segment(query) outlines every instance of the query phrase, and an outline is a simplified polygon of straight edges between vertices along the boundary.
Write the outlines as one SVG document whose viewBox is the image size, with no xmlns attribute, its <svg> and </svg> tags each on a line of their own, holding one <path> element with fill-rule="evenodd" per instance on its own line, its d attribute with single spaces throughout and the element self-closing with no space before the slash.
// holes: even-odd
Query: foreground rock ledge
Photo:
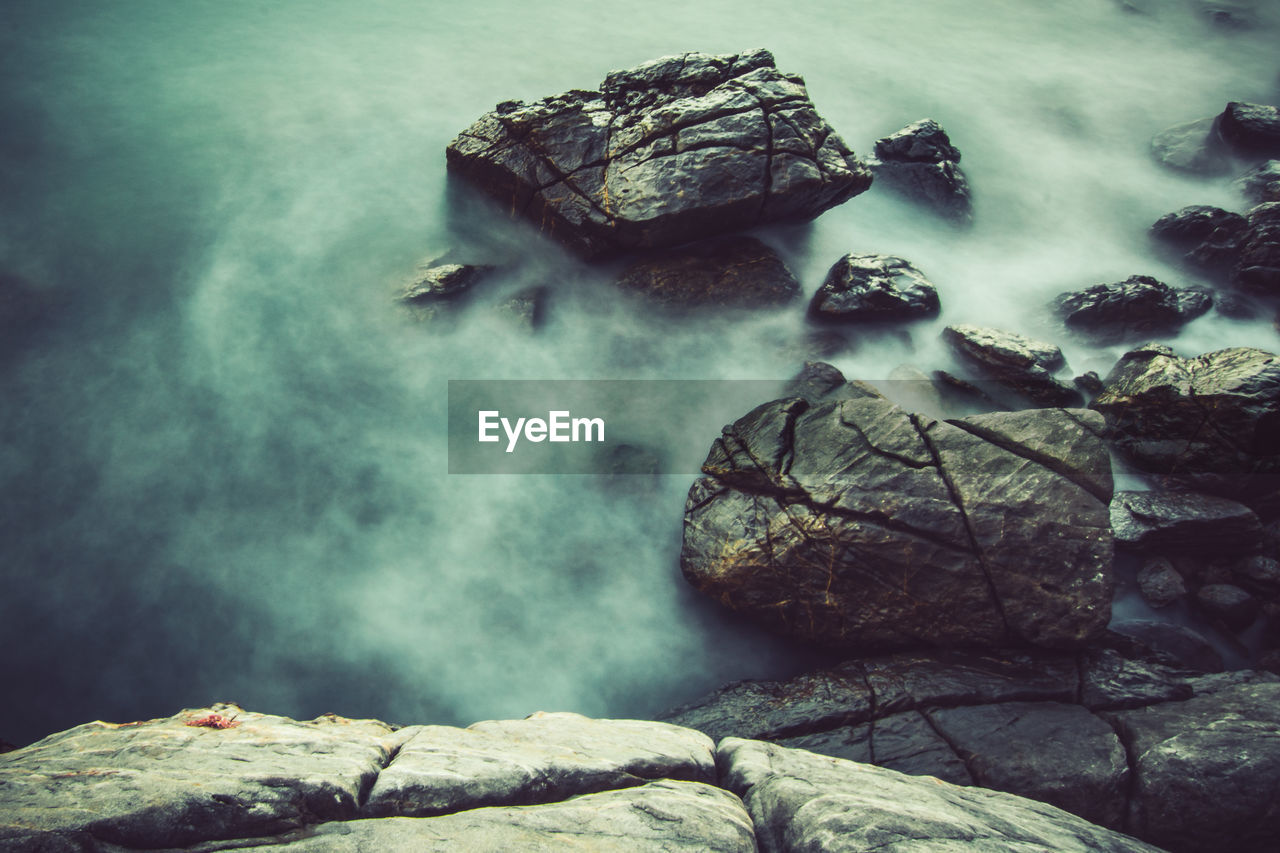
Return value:
<svg viewBox="0 0 1280 853">
<path fill-rule="evenodd" d="M 769 51 L 755 50 L 738 55 L 687 54 L 655 60 L 630 70 L 610 72 L 597 91 L 572 91 L 533 103 L 505 102 L 460 134 L 446 149 L 448 167 L 512 212 L 532 220 L 547 235 L 590 257 L 635 248 L 665 247 L 771 222 L 807 220 L 869 188 L 872 174 L 817 113 L 799 76 L 780 74 Z"/>
</svg>

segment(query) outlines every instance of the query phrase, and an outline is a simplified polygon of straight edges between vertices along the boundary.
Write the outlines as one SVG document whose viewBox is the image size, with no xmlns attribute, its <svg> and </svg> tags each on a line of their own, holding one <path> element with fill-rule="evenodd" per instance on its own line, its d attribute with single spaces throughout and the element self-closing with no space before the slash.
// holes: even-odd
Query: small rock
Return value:
<svg viewBox="0 0 1280 853">
<path fill-rule="evenodd" d="M 1173 126 L 1157 134 L 1151 141 L 1151 153 L 1157 161 L 1169 168 L 1200 175 L 1214 175 L 1226 173 L 1230 168 L 1230 159 L 1218 134 L 1216 117 L 1210 117 Z"/>
<path fill-rule="evenodd" d="M 1245 197 L 1255 203 L 1280 202 L 1280 160 L 1271 159 L 1253 168 L 1237 179 L 1235 183 Z"/>
<path fill-rule="evenodd" d="M 1248 228 L 1246 217 L 1219 208 L 1205 205 L 1193 205 L 1165 215 L 1151 226 L 1152 237 L 1181 251 L 1185 261 L 1194 266 L 1212 271 L 1227 271 L 1238 258 L 1241 243 Z"/>
<path fill-rule="evenodd" d="M 1232 630 L 1242 630 L 1252 624 L 1259 612 L 1259 601 L 1244 590 L 1231 584 L 1212 584 L 1201 587 L 1196 594 L 1197 603 L 1206 612 L 1220 619 Z"/>
<path fill-rule="evenodd" d="M 496 268 L 492 266 L 463 264 L 445 264 L 435 266 L 421 267 L 414 278 L 405 288 L 401 298 L 404 302 L 418 304 L 457 297 L 476 285 Z"/>
<path fill-rule="evenodd" d="M 943 337 L 954 350 L 1000 384 L 1042 406 L 1078 406 L 1083 404 L 1083 398 L 1078 391 L 1052 377 L 1052 372 L 1064 366 L 1065 359 L 1057 346 L 1005 331 L 968 325 L 955 325 L 944 328 Z"/>
<path fill-rule="evenodd" d="M 961 156 L 959 150 L 951 144 L 949 137 L 939 124 L 931 119 L 923 119 L 875 142 L 875 157 L 866 159 L 877 180 L 933 207 L 944 216 L 957 221 L 968 222 L 972 217 L 972 207 L 968 183 L 958 164 Z"/>
<path fill-rule="evenodd" d="M 758 307 L 783 305 L 800 295 L 800 284 L 775 251 L 756 238 L 744 236 L 731 236 L 696 243 L 644 257 L 631 264 L 617 280 L 620 286 L 643 294 L 656 303 L 669 306 Z"/>
<path fill-rule="evenodd" d="M 1187 591 L 1181 575 L 1173 569 L 1167 559 L 1157 558 L 1146 562 L 1138 572 L 1137 580 L 1142 597 L 1151 606 L 1155 608 L 1165 607 L 1185 595 Z"/>
<path fill-rule="evenodd" d="M 845 322 L 900 320 L 934 317 L 939 312 L 940 304 L 936 289 L 918 269 L 902 258 L 875 254 L 849 254 L 840 259 L 831 269 L 809 306 L 810 315 Z"/>
<path fill-rule="evenodd" d="M 1243 153 L 1268 157 L 1280 157 L 1280 110 L 1275 106 L 1236 102 L 1230 102 L 1218 119 L 1219 132 L 1223 139 L 1235 149 Z"/>
<path fill-rule="evenodd" d="M 1096 371 L 1089 371 L 1079 376 L 1075 377 L 1073 381 L 1076 386 L 1086 393 L 1091 395 L 1095 395 L 1101 392 L 1103 388 L 1103 381 Z"/>
<path fill-rule="evenodd" d="M 1150 276 L 1134 275 L 1122 282 L 1097 285 L 1078 292 L 1063 293 L 1054 302 L 1054 308 L 1068 327 L 1110 340 L 1168 333 L 1209 309 L 1202 296 L 1183 297 L 1183 293 Z"/>
<path fill-rule="evenodd" d="M 1233 570 L 1238 574 L 1259 584 L 1270 587 L 1280 587 L 1280 563 L 1277 559 L 1260 555 L 1256 555 L 1244 559 L 1233 566 Z"/>
<path fill-rule="evenodd" d="M 502 314 L 519 326 L 530 331 L 536 331 L 545 323 L 546 306 L 549 290 L 544 286 L 534 286 L 518 291 L 498 306 Z"/>
<path fill-rule="evenodd" d="M 1119 491 L 1115 493 L 1111 506 L 1111 522 L 1116 545 L 1142 551 L 1175 552 L 1221 555 L 1254 553 L 1261 544 L 1261 527 L 1255 513 L 1243 504 L 1221 497 L 1190 492 Z"/>
</svg>

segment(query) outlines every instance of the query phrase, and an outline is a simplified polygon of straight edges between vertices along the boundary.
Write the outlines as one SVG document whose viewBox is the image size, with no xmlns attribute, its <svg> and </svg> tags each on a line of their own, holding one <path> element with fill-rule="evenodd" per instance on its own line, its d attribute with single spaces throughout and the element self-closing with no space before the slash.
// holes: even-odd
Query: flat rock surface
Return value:
<svg viewBox="0 0 1280 853">
<path fill-rule="evenodd" d="M 942 337 L 964 361 L 976 367 L 986 377 L 1019 395 L 1043 406 L 1081 406 L 1084 401 L 1079 391 L 1054 378 L 1053 373 L 1066 365 L 1061 349 L 1053 344 L 1002 330 L 965 324 L 946 326 Z"/>
<path fill-rule="evenodd" d="M 1110 509 L 1112 527 L 1117 546 L 1169 554 L 1193 553 L 1226 556 L 1251 554 L 1261 546 L 1262 529 L 1257 515 L 1246 505 L 1223 497 L 1184 491 L 1119 491 L 1113 498 Z"/>
<path fill-rule="evenodd" d="M 704 241 L 642 257 L 627 267 L 617 281 L 622 288 L 638 292 L 658 304 L 677 306 L 738 307 L 746 308 L 782 305 L 798 297 L 801 291 L 800 284 L 776 252 L 758 239 L 744 236 L 731 236 Z"/>
</svg>

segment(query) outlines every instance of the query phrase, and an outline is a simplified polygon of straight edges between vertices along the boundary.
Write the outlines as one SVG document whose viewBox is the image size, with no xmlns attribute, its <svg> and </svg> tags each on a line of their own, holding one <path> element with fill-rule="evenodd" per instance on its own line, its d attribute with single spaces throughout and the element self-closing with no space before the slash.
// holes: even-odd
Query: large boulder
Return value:
<svg viewBox="0 0 1280 853">
<path fill-rule="evenodd" d="M 788 635 L 842 650 L 941 644 L 1078 646 L 1099 634 L 1110 615 L 1112 543 L 1107 509 L 1112 487 L 1109 459 L 1101 438 L 1102 420 L 1084 410 L 1035 410 L 975 416 L 945 423 L 907 412 L 870 390 L 814 406 L 799 396 L 764 404 L 729 426 L 713 446 L 686 502 L 681 567 L 690 584 L 723 604 Z"/>
<path fill-rule="evenodd" d="M 673 249 L 660 251 L 637 260 L 625 269 L 617 281 L 622 288 L 639 292 L 656 303 L 669 306 L 758 307 L 782 305 L 800 296 L 800 284 L 776 252 L 755 237 L 730 236 L 700 242 Z"/>
<path fill-rule="evenodd" d="M 590 257 L 627 249 L 665 247 L 771 222 L 807 220 L 869 188 L 872 174 L 815 111 L 800 77 L 779 72 L 769 51 L 756 50 L 737 55 L 686 54 L 655 60 L 629 70 L 609 73 L 597 91 L 573 91 L 532 103 L 505 102 L 464 131 L 446 148 L 448 168 L 500 202 L 505 209 L 534 221 L 543 232 Z"/>
<path fill-rule="evenodd" d="M 972 219 L 972 203 L 967 179 L 959 167 L 960 151 L 953 145 L 944 129 L 933 119 L 923 119 L 877 141 L 874 148 L 874 156 L 865 160 L 879 181 L 932 207 L 945 217 L 960 222 L 966 222 Z"/>
<path fill-rule="evenodd" d="M 920 319 L 936 316 L 940 309 L 940 301 L 935 287 L 920 271 L 905 259 L 889 255 L 851 253 L 840 258 L 830 269 L 823 283 L 811 301 L 809 311 L 812 316 L 832 321 L 855 322 Z"/>
</svg>

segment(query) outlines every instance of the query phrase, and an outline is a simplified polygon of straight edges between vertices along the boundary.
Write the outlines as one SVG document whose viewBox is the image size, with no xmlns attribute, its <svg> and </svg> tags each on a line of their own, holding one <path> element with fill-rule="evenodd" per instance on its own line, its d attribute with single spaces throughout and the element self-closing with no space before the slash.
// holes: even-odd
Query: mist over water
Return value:
<svg viewBox="0 0 1280 853">
<path fill-rule="evenodd" d="M 0 737 L 20 744 L 88 719 L 136 720 L 222 699 L 302 718 L 330 711 L 402 722 L 460 723 L 560 709 L 610 716 L 648 715 L 736 678 L 792 674 L 814 658 L 722 615 L 679 579 L 678 554 L 686 475 L 618 488 L 588 476 L 447 476 L 444 398 L 448 379 L 785 379 L 806 356 L 803 302 L 780 312 L 680 320 L 652 314 L 608 285 L 612 267 L 587 268 L 445 180 L 444 146 L 495 103 L 596 86 L 606 72 L 670 53 L 771 48 L 782 70 L 803 74 L 818 110 L 860 155 L 879 137 L 927 115 L 948 129 L 975 193 L 976 225 L 961 233 L 877 187 L 807 226 L 764 230 L 811 295 L 836 257 L 851 251 L 902 254 L 939 286 L 943 315 L 899 334 L 870 334 L 830 359 L 850 377 L 880 379 L 904 361 L 926 370 L 952 365 L 937 335 L 948 322 L 991 324 L 1062 343 L 1073 372 L 1107 371 L 1124 347 L 1097 347 L 1065 337 L 1044 306 L 1058 292 L 1144 273 L 1180 286 L 1198 282 L 1153 252 L 1145 231 L 1158 216 L 1192 202 L 1244 208 L 1228 181 L 1178 177 L 1149 160 L 1149 137 L 1167 126 L 1220 112 L 1228 100 L 1276 102 L 1276 5 L 1262 2 L 1254 30 L 1217 29 L 1174 0 L 1127 12 L 1110 0 L 1060 4 L 1001 2 L 808 3 L 803 14 L 756 2 L 551 3 L 319 2 L 10 1 L 0 16 L 0 268 L 37 292 L 45 321 L 9 331 L 0 370 Z M 443 252 L 509 266 L 450 321 L 416 324 L 394 301 L 397 286 L 425 256 Z M 1241 343 L 1277 349 L 1270 318 L 1239 322 L 1208 315 L 1169 342 L 1186 355 Z M 529 335 L 495 310 L 510 293 L 533 284 L 551 288 L 547 327 Z M 735 410 L 670 435 L 670 452 L 697 460 Z"/>
</svg>

